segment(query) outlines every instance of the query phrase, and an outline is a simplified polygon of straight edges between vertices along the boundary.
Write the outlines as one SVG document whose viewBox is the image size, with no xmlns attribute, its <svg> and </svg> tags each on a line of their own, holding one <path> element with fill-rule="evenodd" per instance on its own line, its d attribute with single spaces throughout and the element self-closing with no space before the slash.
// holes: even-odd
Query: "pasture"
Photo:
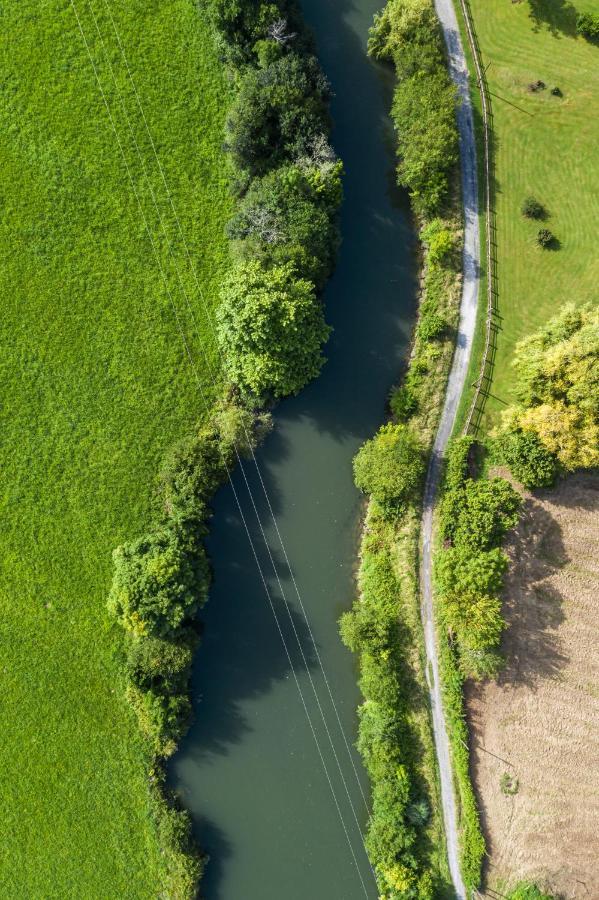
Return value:
<svg viewBox="0 0 599 900">
<path fill-rule="evenodd" d="M 2 350 L 0 604 L 2 667 L 0 758 L 2 791 L 0 894 L 4 898 L 59 897 L 145 898 L 157 895 L 163 862 L 149 815 L 146 758 L 119 678 L 118 629 L 110 625 L 105 607 L 112 572 L 111 553 L 116 545 L 143 532 L 152 516 L 155 474 L 165 449 L 197 422 L 217 389 L 207 359 L 218 369 L 211 328 L 199 292 L 212 308 L 228 259 L 223 227 L 230 211 L 222 152 L 223 119 L 229 95 L 203 14 L 192 0 L 6 0 L 1 9 L 0 281 Z M 193 374 L 183 336 L 195 364 Z"/>
</svg>

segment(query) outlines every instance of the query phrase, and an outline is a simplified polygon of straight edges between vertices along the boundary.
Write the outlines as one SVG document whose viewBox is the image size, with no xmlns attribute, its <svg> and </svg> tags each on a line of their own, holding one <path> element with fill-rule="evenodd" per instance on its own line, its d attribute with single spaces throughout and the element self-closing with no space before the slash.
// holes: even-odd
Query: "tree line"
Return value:
<svg viewBox="0 0 599 900">
<path fill-rule="evenodd" d="M 159 476 L 159 513 L 148 533 L 115 549 L 112 586 L 107 604 L 111 615 L 123 628 L 123 664 L 127 697 L 135 712 L 147 747 L 152 814 L 169 868 L 168 897 L 195 897 L 206 859 L 192 841 L 190 818 L 165 787 L 165 763 L 188 728 L 191 711 L 189 684 L 192 658 L 201 638 L 198 613 L 208 596 L 211 574 L 204 543 L 211 515 L 210 500 L 236 464 L 238 455 L 251 452 L 271 425 L 265 406 L 282 396 L 296 393 L 319 372 L 324 360 L 321 350 L 330 330 L 324 321 L 321 291 L 333 267 L 338 241 L 337 213 L 341 200 L 342 166 L 328 142 L 330 88 L 319 67 L 311 41 L 292 2 L 258 2 L 254 0 L 209 0 L 208 7 L 220 56 L 235 86 L 224 138 L 235 209 L 227 228 L 231 253 L 231 268 L 222 286 L 217 314 L 217 337 L 223 360 L 224 378 L 221 395 L 204 422 L 168 453 Z"/>
</svg>

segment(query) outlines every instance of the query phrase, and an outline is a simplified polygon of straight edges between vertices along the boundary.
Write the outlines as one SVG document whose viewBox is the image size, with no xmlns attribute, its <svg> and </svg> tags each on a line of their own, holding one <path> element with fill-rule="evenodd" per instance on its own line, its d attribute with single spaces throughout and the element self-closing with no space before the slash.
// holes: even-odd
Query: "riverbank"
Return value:
<svg viewBox="0 0 599 900">
<path fill-rule="evenodd" d="M 367 762 L 373 784 L 374 805 L 368 838 L 383 890 L 392 898 L 399 889 L 399 870 L 404 880 L 419 878 L 419 890 L 425 891 L 425 880 L 435 892 L 446 890 L 448 879 L 440 786 L 437 775 L 428 705 L 417 699 L 427 694 L 428 662 L 419 619 L 419 579 L 420 501 L 416 498 L 403 505 L 398 519 L 384 514 L 376 498 L 370 501 L 362 543 L 359 579 L 360 595 L 351 617 L 343 618 L 342 634 L 359 656 L 364 704 L 361 708 L 361 750 Z M 390 406 L 395 422 L 405 422 L 428 454 L 434 445 L 439 455 L 449 436 L 468 357 L 470 308 L 476 310 L 477 285 L 472 261 L 477 257 L 469 242 L 478 236 L 476 171 L 470 172 L 467 161 L 461 170 L 471 188 L 466 193 L 467 220 L 470 224 L 467 253 L 467 279 L 462 302 L 462 203 L 457 172 L 454 177 L 452 196 L 442 215 L 424 214 L 420 230 L 425 252 L 419 317 L 408 371 L 398 389 L 391 394 Z M 400 765 L 404 773 L 401 793 L 384 799 L 388 777 L 382 758 L 392 767 Z M 439 27 L 427 16 L 432 8 L 423 3 L 419 40 L 440 41 Z M 379 34 L 393 35 L 397 6 L 390 5 L 377 24 Z M 391 807 L 402 822 L 382 843 L 379 827 Z M 378 738 L 373 722 L 381 718 L 395 723 L 395 735 L 389 723 Z M 460 309 L 466 335 L 455 358 Z M 457 385 L 445 401 L 452 360 Z M 445 793 L 453 797 L 452 772 L 445 770 Z M 380 630 L 389 627 L 387 651 L 380 648 Z M 438 428 L 443 407 L 446 411 L 440 446 Z M 386 705 L 396 690 L 401 700 L 393 700 L 394 714 Z M 384 859 L 396 859 L 395 867 L 385 868 Z M 428 484 L 429 504 L 436 489 Z M 369 627 L 376 630 L 378 637 L 367 637 Z M 414 35 L 406 34 L 408 51 Z M 392 626 L 392 620 L 400 623 L 399 633 Z M 439 690 L 438 677 L 431 686 Z M 463 98 L 467 101 L 467 84 Z"/>
<path fill-rule="evenodd" d="M 146 533 L 115 548 L 112 585 L 107 608 L 123 630 L 122 649 L 126 697 L 135 713 L 148 756 L 151 814 L 165 861 L 160 893 L 179 898 L 196 896 L 206 859 L 191 837 L 191 818 L 167 783 L 166 763 L 190 725 L 190 669 L 203 631 L 197 616 L 208 598 L 211 575 L 205 544 L 214 494 L 248 455 L 252 457 L 271 420 L 264 409 L 285 395 L 297 394 L 320 370 L 324 362 L 322 347 L 329 335 L 320 294 L 333 266 L 338 239 L 337 212 L 341 197 L 341 166 L 328 142 L 330 91 L 294 4 L 279 3 L 257 11 L 252 4 L 232 5 L 211 3 L 207 11 L 214 43 L 232 88 L 224 132 L 229 186 L 235 204 L 226 228 L 231 258 L 213 318 L 199 284 L 189 299 L 177 270 L 184 300 L 198 331 L 191 301 L 200 299 L 207 322 L 207 339 L 216 345 L 217 361 L 213 364 L 200 337 L 203 358 L 199 368 L 180 323 L 177 301 L 168 293 L 189 367 L 190 381 L 197 383 L 202 419 L 168 452 L 158 476 L 157 509 Z M 164 186 L 188 260 L 190 254 L 161 169 Z M 212 392 L 207 395 L 200 378 L 204 366 L 212 382 Z M 238 494 L 234 494 L 253 552 L 254 547 Z M 144 118 L 150 144 L 157 153 Z"/>
</svg>

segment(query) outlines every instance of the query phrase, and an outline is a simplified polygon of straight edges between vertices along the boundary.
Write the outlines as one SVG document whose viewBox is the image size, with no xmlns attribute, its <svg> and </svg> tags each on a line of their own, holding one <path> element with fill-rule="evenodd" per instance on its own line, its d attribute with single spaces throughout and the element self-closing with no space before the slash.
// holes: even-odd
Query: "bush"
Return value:
<svg viewBox="0 0 599 900">
<path fill-rule="evenodd" d="M 551 246 L 555 242 L 555 238 L 553 234 L 549 229 L 544 228 L 540 229 L 537 235 L 537 243 L 543 248 L 547 248 Z"/>
<path fill-rule="evenodd" d="M 583 36 L 591 40 L 595 40 L 599 39 L 599 14 L 589 13 L 582 13 L 577 16 L 576 29 L 578 34 Z"/>
<path fill-rule="evenodd" d="M 446 227 L 440 219 L 435 218 L 426 225 L 422 231 L 422 239 L 427 247 L 428 253 L 428 264 L 434 264 L 443 261 L 451 252 L 455 245 L 455 240 L 454 235 L 450 229 Z"/>
<path fill-rule="evenodd" d="M 388 424 L 381 427 L 376 436 L 361 447 L 354 459 L 354 476 L 357 487 L 365 493 L 370 494 L 388 515 L 398 511 L 406 501 L 412 497 L 420 484 L 425 470 L 424 456 L 419 442 L 408 426 Z"/>
<path fill-rule="evenodd" d="M 267 267 L 293 262 L 304 277 L 322 286 L 332 270 L 339 239 L 336 212 L 340 191 L 341 165 L 331 156 L 330 165 L 313 169 L 308 160 L 306 165 L 286 165 L 253 182 L 228 227 L 230 237 L 237 242 L 237 255 L 243 260 L 259 260 Z"/>
<path fill-rule="evenodd" d="M 417 393 L 421 378 L 415 377 L 410 370 L 406 377 L 404 383 L 391 392 L 389 403 L 393 418 L 399 422 L 406 422 L 418 409 L 418 398 Z"/>
<path fill-rule="evenodd" d="M 509 467 L 514 477 L 526 487 L 531 488 L 549 487 L 554 483 L 558 468 L 556 456 L 546 448 L 534 432 L 513 431 L 504 433 L 498 442 L 499 454 Z"/>
<path fill-rule="evenodd" d="M 324 361 L 320 351 L 330 332 L 324 321 L 322 306 L 316 298 L 313 285 L 299 276 L 291 263 L 266 270 L 257 262 L 244 262 L 232 271 L 223 286 L 221 304 L 217 311 L 217 336 L 223 355 L 227 375 L 246 397 L 261 399 L 270 396 L 278 398 L 290 394 L 296 394 L 310 380 L 318 375 Z"/>
<path fill-rule="evenodd" d="M 472 444 L 471 438 L 461 438 L 450 445 L 441 503 L 441 526 L 443 537 L 451 544 L 438 554 L 435 560 L 435 582 L 440 601 L 441 616 L 453 639 L 459 670 L 465 677 L 484 678 L 497 674 L 502 663 L 498 649 L 504 625 L 499 596 L 508 559 L 500 548 L 505 532 L 517 523 L 522 499 L 506 480 L 498 478 L 473 480 L 468 473 L 468 460 Z"/>
<path fill-rule="evenodd" d="M 428 313 L 420 316 L 418 327 L 418 337 L 424 341 L 430 341 L 442 336 L 445 331 L 447 326 L 443 317 L 436 313 Z"/>
<path fill-rule="evenodd" d="M 467 479 L 462 490 L 454 535 L 454 545 L 471 553 L 489 550 L 500 544 L 507 530 L 515 526 L 518 520 L 522 502 L 521 497 L 505 479 L 499 478 L 488 479 L 482 478 L 478 480 Z"/>
<path fill-rule="evenodd" d="M 143 691 L 152 691 L 157 694 L 180 693 L 186 690 L 194 649 L 197 643 L 197 636 L 190 629 L 184 641 L 181 637 L 177 641 L 151 637 L 133 637 L 129 642 L 126 660 L 126 672 L 132 684 Z"/>
<path fill-rule="evenodd" d="M 529 196 L 523 202 L 521 210 L 523 215 L 528 218 L 535 219 L 541 219 L 545 217 L 546 213 L 545 209 L 542 204 L 533 197 Z"/>
<path fill-rule="evenodd" d="M 263 69 L 248 69 L 244 71 L 237 96 L 228 118 L 226 146 L 232 155 L 234 166 L 251 178 L 261 176 L 283 164 L 309 156 L 315 143 L 328 129 L 328 102 L 331 89 L 314 56 L 303 56 L 290 52 Z"/>
<path fill-rule="evenodd" d="M 205 552 L 177 530 L 165 527 L 134 542 L 120 546 L 113 553 L 114 569 L 113 580 L 108 602 L 109 609 L 126 630 L 137 636 L 149 635 L 165 638 L 176 636 L 181 628 L 191 619 L 205 599 L 209 583 L 209 570 Z"/>
</svg>

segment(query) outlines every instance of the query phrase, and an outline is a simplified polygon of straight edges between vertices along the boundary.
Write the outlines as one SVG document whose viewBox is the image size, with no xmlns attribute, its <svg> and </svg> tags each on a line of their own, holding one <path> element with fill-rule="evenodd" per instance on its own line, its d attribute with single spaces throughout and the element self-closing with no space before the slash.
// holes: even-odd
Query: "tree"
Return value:
<svg viewBox="0 0 599 900">
<path fill-rule="evenodd" d="M 338 232 L 336 211 L 340 185 L 340 164 L 329 167 L 324 171 L 303 163 L 283 166 L 253 181 L 228 227 L 229 236 L 237 242 L 236 253 L 242 259 L 260 259 L 267 266 L 294 262 L 302 275 L 321 286 L 330 273 L 338 245 Z"/>
<path fill-rule="evenodd" d="M 455 547 L 463 548 L 469 552 L 488 550 L 499 545 L 506 532 L 518 522 L 522 499 L 507 480 L 500 478 L 487 479 L 483 478 L 478 480 L 467 479 L 457 513 L 457 524 L 454 535 Z"/>
<path fill-rule="evenodd" d="M 222 289 L 221 304 L 217 311 L 217 334 L 229 378 L 246 395 L 257 398 L 268 396 L 279 397 L 296 393 L 310 380 L 317 376 L 324 361 L 321 348 L 331 332 L 324 320 L 322 306 L 316 298 L 313 283 L 299 277 L 294 266 L 289 264 L 266 270 L 256 261 L 241 263 L 231 272 Z"/>
<path fill-rule="evenodd" d="M 503 412 L 502 433 L 507 435 L 521 432 L 534 434 L 549 454 L 553 455 L 566 470 L 599 465 L 599 309 L 589 305 L 578 308 L 568 304 L 559 314 L 536 333 L 520 342 L 515 350 L 516 392 L 519 404 Z"/>
<path fill-rule="evenodd" d="M 180 533 L 170 528 L 163 528 L 134 542 L 120 546 L 113 553 L 114 569 L 113 580 L 108 602 L 109 609 L 126 630 L 138 636 L 151 635 L 158 637 L 176 636 L 180 630 L 193 616 L 207 593 L 209 581 L 209 570 L 205 554 L 196 547 L 190 546 Z"/>
<path fill-rule="evenodd" d="M 315 140 L 326 131 L 328 124 L 327 106 L 331 89 L 315 57 L 289 52 L 262 69 L 245 69 L 235 102 L 228 117 L 226 147 L 231 152 L 236 168 L 252 177 L 263 175 L 285 162 L 296 160 L 310 153 Z"/>
<path fill-rule="evenodd" d="M 523 215 L 528 218 L 537 219 L 542 219 L 545 215 L 545 209 L 541 203 L 533 197 L 529 196 L 523 202 L 521 210 Z"/>
<path fill-rule="evenodd" d="M 546 446 L 535 431 L 525 431 L 517 430 L 504 433 L 497 442 L 500 455 L 510 468 L 515 478 L 528 488 L 547 487 L 553 485 L 557 472 L 557 457 Z"/>
<path fill-rule="evenodd" d="M 418 439 L 406 425 L 387 424 L 381 427 L 375 437 L 364 444 L 354 459 L 354 476 L 357 487 L 374 498 L 387 513 L 395 511 L 412 496 L 421 482 L 425 469 L 424 455 Z"/>
</svg>

